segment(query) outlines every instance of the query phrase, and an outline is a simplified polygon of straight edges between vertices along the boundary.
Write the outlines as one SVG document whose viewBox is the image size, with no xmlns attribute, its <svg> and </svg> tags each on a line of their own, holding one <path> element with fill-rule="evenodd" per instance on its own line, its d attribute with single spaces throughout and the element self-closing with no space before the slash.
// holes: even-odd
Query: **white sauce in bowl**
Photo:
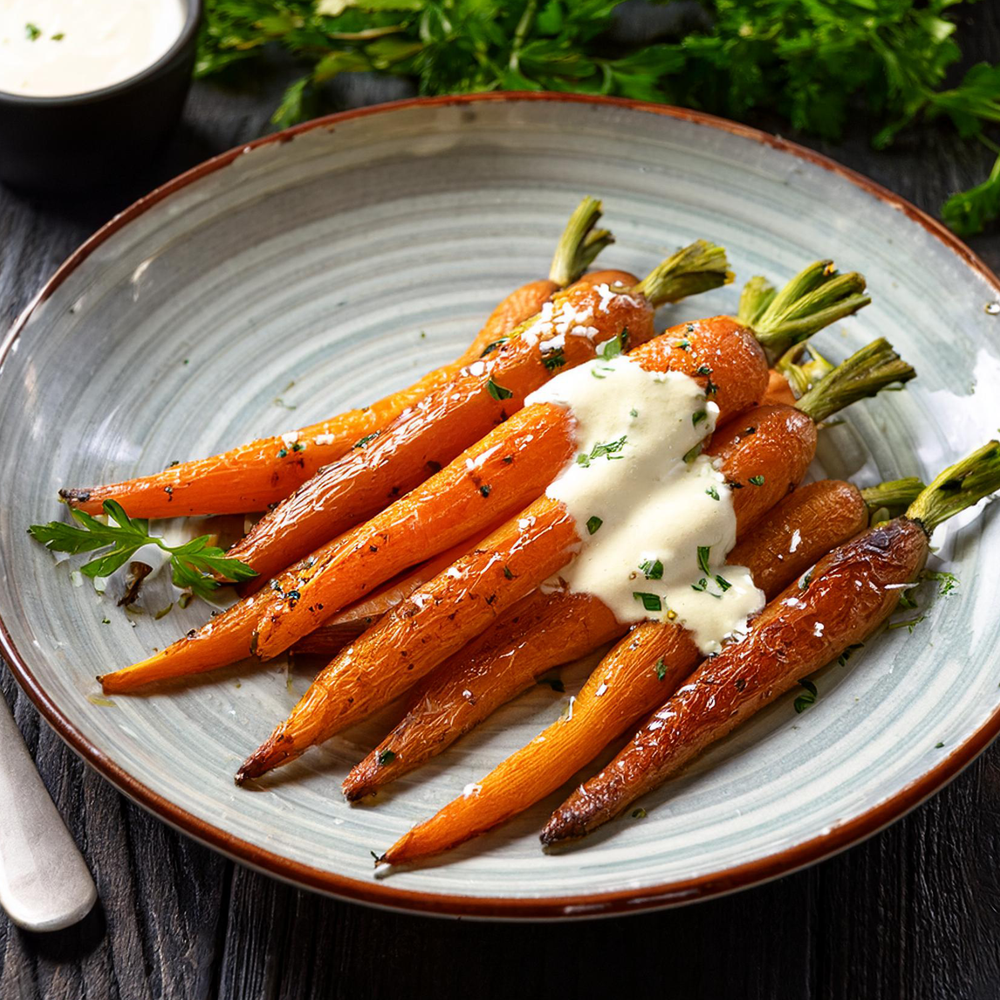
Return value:
<svg viewBox="0 0 1000 1000">
<path fill-rule="evenodd" d="M 562 586 L 599 597 L 623 623 L 647 619 L 676 621 L 688 628 L 703 654 L 719 651 L 725 638 L 744 632 L 748 617 L 763 608 L 765 600 L 746 567 L 725 565 L 725 557 L 736 543 L 736 520 L 730 488 L 708 457 L 689 454 L 714 430 L 718 409 L 695 380 L 682 373 L 649 373 L 623 355 L 608 361 L 599 358 L 557 376 L 524 401 L 556 403 L 572 410 L 579 453 L 546 490 L 547 495 L 562 502 L 573 517 L 583 540 L 579 554 L 547 586 Z"/>
<path fill-rule="evenodd" d="M 134 77 L 160 59 L 178 39 L 185 21 L 186 11 L 180 0 L 0 0 L 0 91 L 24 96 L 47 97 L 69 96 L 98 90 Z"/>
</svg>

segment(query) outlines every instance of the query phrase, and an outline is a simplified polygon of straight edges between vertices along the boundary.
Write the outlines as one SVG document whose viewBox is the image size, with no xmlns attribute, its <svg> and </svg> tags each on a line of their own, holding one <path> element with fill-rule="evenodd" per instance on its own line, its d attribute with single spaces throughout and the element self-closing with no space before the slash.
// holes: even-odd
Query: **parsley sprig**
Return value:
<svg viewBox="0 0 1000 1000">
<path fill-rule="evenodd" d="M 624 53 L 610 49 L 609 38 L 621 0 L 207 0 L 195 73 L 203 77 L 263 62 L 275 46 L 288 53 L 303 67 L 303 75 L 288 88 L 272 120 L 282 128 L 320 112 L 330 99 L 323 85 L 344 73 L 373 72 L 412 80 L 423 95 L 503 90 L 543 90 L 606 94 L 693 107 L 744 120 L 763 113 L 776 114 L 793 127 L 835 141 L 848 121 L 866 120 L 875 146 L 883 149 L 911 124 L 938 119 L 950 122 L 960 139 L 989 139 L 984 130 L 1000 121 L 1000 67 L 981 62 L 954 83 L 947 76 L 963 55 L 955 37 L 956 23 L 972 0 L 703 0 L 704 15 L 692 17 L 693 29 L 677 41 L 645 43 Z M 943 210 L 946 222 L 964 235 L 975 233 L 1000 215 L 1000 160 L 986 183 L 951 198 Z"/>
<path fill-rule="evenodd" d="M 117 501 L 106 500 L 102 508 L 110 520 L 107 525 L 84 511 L 72 509 L 69 513 L 81 527 L 57 521 L 31 526 L 28 530 L 30 535 L 51 550 L 73 554 L 108 550 L 81 566 L 80 571 L 89 578 L 107 577 L 131 559 L 142 546 L 154 544 L 170 554 L 174 584 L 206 600 L 220 584 L 211 574 L 217 573 L 232 582 L 240 582 L 255 577 L 258 573 L 239 560 L 226 557 L 224 550 L 209 544 L 210 536 L 204 535 L 177 546 L 169 546 L 161 538 L 148 534 L 148 519 L 131 519 Z"/>
</svg>

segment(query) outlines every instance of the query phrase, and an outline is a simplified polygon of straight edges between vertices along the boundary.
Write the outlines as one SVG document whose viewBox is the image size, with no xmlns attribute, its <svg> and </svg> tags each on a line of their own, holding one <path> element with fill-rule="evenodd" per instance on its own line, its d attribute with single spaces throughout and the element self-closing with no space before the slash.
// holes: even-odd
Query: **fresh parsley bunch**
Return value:
<svg viewBox="0 0 1000 1000">
<path fill-rule="evenodd" d="M 104 549 L 108 550 L 80 567 L 81 573 L 92 578 L 109 576 L 128 561 L 145 545 L 154 544 L 170 554 L 174 585 L 207 600 L 220 583 L 210 574 L 217 573 L 235 583 L 255 577 L 257 573 L 239 560 L 226 557 L 223 549 L 208 544 L 210 536 L 200 536 L 179 546 L 169 547 L 161 538 L 149 535 L 147 519 L 130 519 L 117 501 L 108 500 L 103 503 L 104 512 L 114 523 L 105 524 L 91 515 L 79 510 L 71 510 L 71 515 L 82 527 L 55 521 L 40 525 L 32 525 L 28 530 L 30 535 L 51 550 L 76 554 Z"/>
<path fill-rule="evenodd" d="M 861 115 L 871 122 L 873 145 L 883 149 L 907 126 L 920 120 L 949 119 L 962 138 L 977 138 L 996 150 L 983 128 L 1000 121 L 1000 67 L 978 64 L 954 87 L 945 87 L 947 72 L 961 57 L 951 13 L 973 0 L 703 0 L 705 24 L 676 42 L 645 45 L 625 55 L 607 53 L 606 38 L 621 0 L 207 0 L 197 71 L 202 77 L 257 58 L 276 45 L 300 60 L 308 72 L 289 87 L 272 121 L 284 127 L 318 111 L 319 86 L 342 73 L 373 71 L 412 79 L 424 95 L 500 90 L 551 90 L 613 95 L 698 108 L 742 120 L 760 110 L 780 114 L 795 127 L 834 140 L 852 116 Z M 1000 156 L 985 183 L 950 198 L 942 210 L 946 222 L 962 235 L 976 233 L 1000 214 Z"/>
</svg>

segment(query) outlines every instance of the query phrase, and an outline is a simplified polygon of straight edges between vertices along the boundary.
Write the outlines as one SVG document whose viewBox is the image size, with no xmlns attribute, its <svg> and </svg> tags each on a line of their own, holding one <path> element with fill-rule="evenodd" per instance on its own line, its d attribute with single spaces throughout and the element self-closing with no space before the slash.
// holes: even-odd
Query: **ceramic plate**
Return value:
<svg viewBox="0 0 1000 1000">
<path fill-rule="evenodd" d="M 953 595 L 935 598 L 917 631 L 893 630 L 818 676 L 819 701 L 799 716 L 787 697 L 645 801 L 646 819 L 617 821 L 584 847 L 552 857 L 541 852 L 536 833 L 565 789 L 514 823 L 426 867 L 376 878 L 370 859 L 559 715 L 587 667 L 568 668 L 565 696 L 540 685 L 371 806 L 349 807 L 338 794 L 341 778 L 386 729 L 386 714 L 312 751 L 263 792 L 235 789 L 233 770 L 303 692 L 309 676 L 248 663 L 169 693 L 95 701 L 94 674 L 131 663 L 205 619 L 204 605 L 130 623 L 25 534 L 26 524 L 59 516 L 56 487 L 121 479 L 307 423 L 395 388 L 460 352 L 493 305 L 512 287 L 543 274 L 564 221 L 583 193 L 600 196 L 617 240 L 604 264 L 643 273 L 675 247 L 702 236 L 725 245 L 740 280 L 760 272 L 779 283 L 819 255 L 866 273 L 876 302 L 860 316 L 820 335 L 821 349 L 837 361 L 875 336 L 887 336 L 920 373 L 912 388 L 854 406 L 847 423 L 824 432 L 818 468 L 869 485 L 884 478 L 931 473 L 996 432 L 1000 358 L 1000 319 L 985 308 L 997 299 L 998 282 L 968 250 L 913 207 L 831 162 L 760 133 L 696 114 L 611 101 L 532 95 L 489 95 L 388 105 L 322 120 L 215 159 L 153 193 L 105 227 L 63 266 L 4 342 L 0 378 L 0 613 L 4 648 L 22 685 L 63 738 L 124 792 L 175 826 L 247 863 L 300 884 L 370 903 L 443 913 L 514 917 L 591 915 L 688 901 L 785 873 L 871 834 L 937 789 L 988 744 L 1000 727 L 999 506 L 940 531 L 938 556 L 962 581 Z M 663 312 L 662 323 L 736 310 L 738 284 Z"/>
</svg>

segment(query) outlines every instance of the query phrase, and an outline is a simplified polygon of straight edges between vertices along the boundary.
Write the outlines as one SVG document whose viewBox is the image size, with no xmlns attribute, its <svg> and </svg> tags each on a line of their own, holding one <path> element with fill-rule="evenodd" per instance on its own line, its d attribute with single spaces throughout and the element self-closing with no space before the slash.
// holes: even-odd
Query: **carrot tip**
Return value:
<svg viewBox="0 0 1000 1000">
<path fill-rule="evenodd" d="M 351 802 L 359 801 L 367 796 L 377 794 L 376 790 L 368 785 L 363 783 L 359 783 L 348 785 L 346 782 L 342 784 L 342 793 L 346 801 Z"/>
<path fill-rule="evenodd" d="M 255 754 L 246 759 L 234 775 L 234 783 L 238 786 L 242 786 L 251 780 L 265 773 L 266 768 L 262 766 L 259 762 L 255 760 Z"/>
<path fill-rule="evenodd" d="M 583 838 L 588 833 L 586 812 L 582 812 L 572 804 L 572 798 L 552 814 L 540 833 L 539 837 L 544 849 L 557 848 Z"/>
<path fill-rule="evenodd" d="M 235 783 L 241 786 L 250 780 L 258 778 L 288 760 L 299 755 L 292 748 L 293 738 L 279 731 L 274 733 L 251 754 L 242 764 L 234 776 Z M 287 748 L 282 747 L 282 744 L 288 744 Z"/>
</svg>

